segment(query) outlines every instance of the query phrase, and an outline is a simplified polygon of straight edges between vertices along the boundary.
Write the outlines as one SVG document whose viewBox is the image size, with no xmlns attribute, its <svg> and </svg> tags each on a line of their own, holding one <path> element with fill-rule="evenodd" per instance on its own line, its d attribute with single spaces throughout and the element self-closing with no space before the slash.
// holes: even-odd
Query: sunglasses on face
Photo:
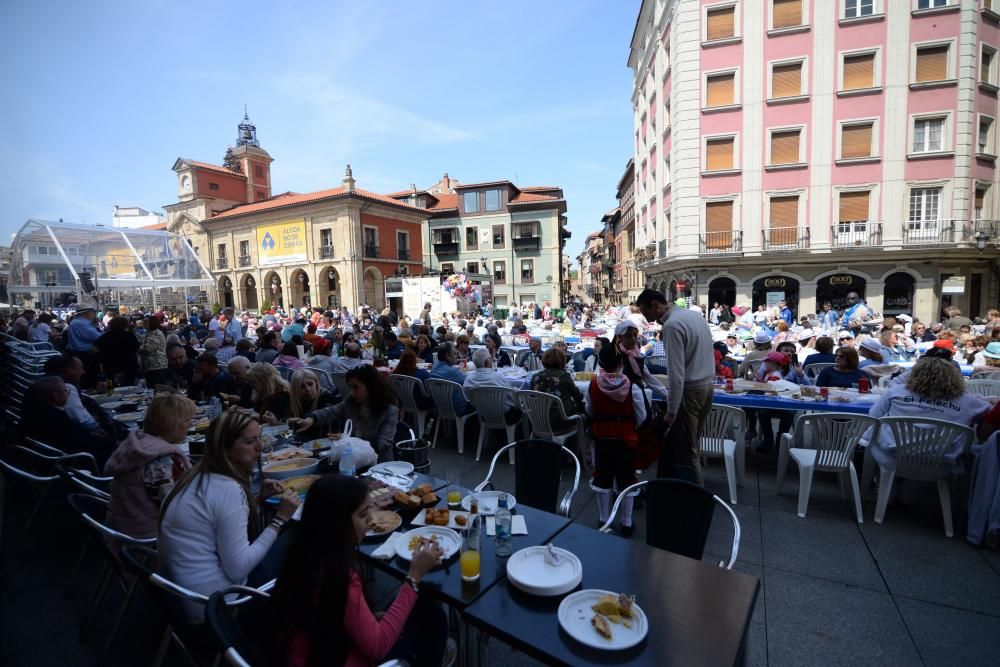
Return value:
<svg viewBox="0 0 1000 667">
<path fill-rule="evenodd" d="M 839 341 L 840 342 L 848 341 L 852 339 L 848 338 L 840 338 Z"/>
</svg>

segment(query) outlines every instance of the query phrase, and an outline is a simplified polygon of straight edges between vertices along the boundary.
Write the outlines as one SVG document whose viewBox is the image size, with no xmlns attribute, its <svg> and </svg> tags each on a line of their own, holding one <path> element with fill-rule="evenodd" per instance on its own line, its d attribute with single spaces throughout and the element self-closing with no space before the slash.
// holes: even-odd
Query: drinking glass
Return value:
<svg viewBox="0 0 1000 667">
<path fill-rule="evenodd" d="M 448 484 L 447 491 L 447 502 L 449 507 L 453 509 L 461 506 L 462 494 L 461 495 L 460 474 L 456 471 L 449 471 L 446 476 Z"/>
<path fill-rule="evenodd" d="M 480 542 L 480 521 L 478 516 L 473 516 L 463 534 L 460 561 L 461 576 L 463 581 L 472 582 L 479 580 L 481 565 Z"/>
</svg>

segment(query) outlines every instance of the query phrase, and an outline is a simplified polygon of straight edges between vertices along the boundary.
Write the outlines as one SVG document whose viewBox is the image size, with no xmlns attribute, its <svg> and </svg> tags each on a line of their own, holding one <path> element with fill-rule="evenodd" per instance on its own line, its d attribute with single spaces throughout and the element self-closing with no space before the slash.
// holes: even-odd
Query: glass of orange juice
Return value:
<svg viewBox="0 0 1000 667">
<path fill-rule="evenodd" d="M 473 517 L 463 534 L 462 547 L 460 558 L 461 577 L 463 581 L 472 582 L 479 580 L 481 565 L 479 517 Z"/>
<path fill-rule="evenodd" d="M 450 508 L 458 508 L 461 504 L 462 497 L 459 474 L 454 471 L 449 471 L 447 475 L 448 486 L 447 497 L 447 502 Z"/>
</svg>

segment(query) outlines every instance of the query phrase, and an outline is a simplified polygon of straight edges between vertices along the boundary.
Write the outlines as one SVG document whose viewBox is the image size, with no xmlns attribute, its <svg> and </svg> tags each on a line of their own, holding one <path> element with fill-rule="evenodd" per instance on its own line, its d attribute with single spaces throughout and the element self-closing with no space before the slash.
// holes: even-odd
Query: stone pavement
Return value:
<svg viewBox="0 0 1000 667">
<path fill-rule="evenodd" d="M 739 488 L 739 504 L 734 508 L 741 521 L 742 537 L 736 568 L 761 578 L 762 586 L 750 629 L 748 663 L 754 665 L 992 665 L 1000 663 L 1000 551 L 970 547 L 958 533 L 954 539 L 945 538 L 934 485 L 903 485 L 899 500 L 888 508 L 885 525 L 873 523 L 874 498 L 865 498 L 865 524 L 857 525 L 833 475 L 816 474 L 807 519 L 796 516 L 798 480 L 793 464 L 782 495 L 775 495 L 775 456 L 749 457 L 747 486 Z M 92 628 L 80 639 L 80 621 L 100 571 L 99 553 L 92 550 L 68 597 L 64 591 L 83 531 L 65 506 L 55 501 L 45 508 L 28 541 L 18 546 L 12 564 L 4 568 L 0 591 L 0 664 L 35 667 L 94 664 L 121 596 L 110 592 Z M 123 665 L 149 664 L 159 641 L 159 630 L 149 626 L 149 604 L 137 595 L 108 664 Z M 448 469 L 460 470 L 462 485 L 473 486 L 483 479 L 495 448 L 488 448 L 479 464 L 472 446 L 459 456 L 452 445 L 443 444 L 431 452 L 433 474 L 442 478 Z M 731 523 L 717 511 L 704 560 L 716 562 L 727 554 L 732 537 Z M 573 502 L 573 519 L 588 526 L 598 524 L 593 496 L 583 479 Z M 15 512 L 23 512 L 23 499 L 8 483 L 5 497 L 5 555 L 10 558 Z M 537 664 L 493 639 L 489 647 L 490 664 L 511 666 Z M 706 485 L 723 498 L 727 493 L 721 461 L 715 460 L 706 471 Z M 397 584 L 378 574 L 371 594 L 384 605 L 390 601 Z M 513 470 L 503 459 L 494 476 L 498 488 L 512 488 Z M 636 510 L 637 531 L 633 539 L 643 539 L 644 507 Z M 184 664 L 180 656 L 171 651 L 165 664 Z"/>
</svg>

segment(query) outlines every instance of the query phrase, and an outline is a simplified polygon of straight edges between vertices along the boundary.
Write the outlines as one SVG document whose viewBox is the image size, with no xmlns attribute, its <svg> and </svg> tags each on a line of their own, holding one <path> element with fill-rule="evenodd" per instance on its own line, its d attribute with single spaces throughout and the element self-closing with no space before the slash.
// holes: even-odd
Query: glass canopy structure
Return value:
<svg viewBox="0 0 1000 667">
<path fill-rule="evenodd" d="M 213 283 L 211 275 L 184 237 L 164 231 L 75 224 L 30 219 L 14 237 L 8 290 L 12 302 L 37 307 L 66 306 L 76 303 L 96 306 L 123 305 L 130 307 L 182 306 L 189 303 L 204 302 L 207 298 L 205 292 Z"/>
</svg>

